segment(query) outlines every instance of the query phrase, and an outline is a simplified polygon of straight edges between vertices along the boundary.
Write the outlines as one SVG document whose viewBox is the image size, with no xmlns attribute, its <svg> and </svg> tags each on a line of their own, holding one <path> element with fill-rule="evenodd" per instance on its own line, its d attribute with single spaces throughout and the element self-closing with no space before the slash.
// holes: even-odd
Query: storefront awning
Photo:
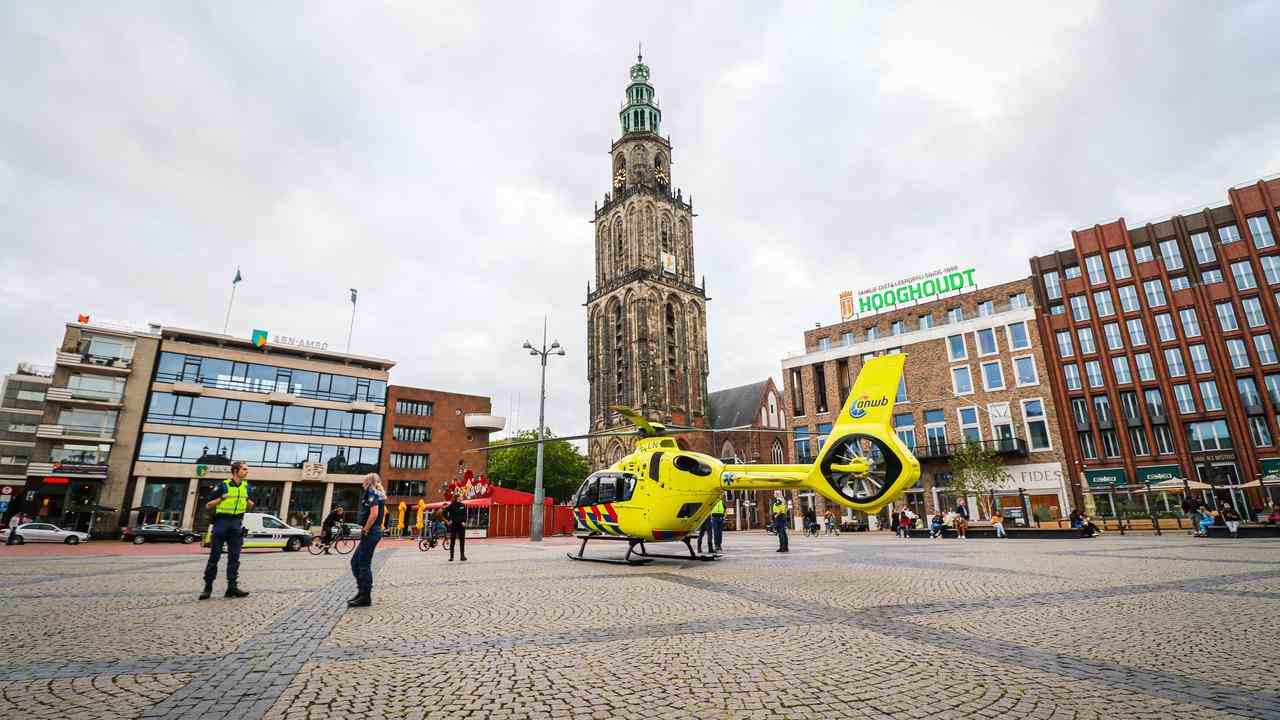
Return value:
<svg viewBox="0 0 1280 720">
<path fill-rule="evenodd" d="M 1127 485 L 1127 475 L 1124 468 L 1114 468 L 1112 469 L 1086 469 L 1085 474 L 1087 483 L 1090 490 L 1106 490 L 1113 489 L 1117 486 Z"/>
<path fill-rule="evenodd" d="M 1179 480 L 1185 476 L 1180 466 L 1176 465 L 1157 465 L 1157 466 L 1136 467 L 1136 483 L 1145 485 L 1149 483 L 1153 484 L 1171 480 Z"/>
</svg>

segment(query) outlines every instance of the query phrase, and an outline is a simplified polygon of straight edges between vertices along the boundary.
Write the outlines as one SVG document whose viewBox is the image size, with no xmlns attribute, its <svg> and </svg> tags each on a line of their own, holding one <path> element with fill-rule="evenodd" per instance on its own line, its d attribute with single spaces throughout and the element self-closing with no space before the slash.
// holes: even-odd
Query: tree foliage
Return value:
<svg viewBox="0 0 1280 720">
<path fill-rule="evenodd" d="M 992 510 L 991 503 L 991 492 L 1003 486 L 1011 476 L 1003 468 L 1003 459 L 994 449 L 977 442 L 966 444 L 959 448 L 951 458 L 952 480 L 946 491 L 959 497 L 976 496 L 979 504 L 985 514 L 989 516 Z"/>
<path fill-rule="evenodd" d="M 556 436 L 548 429 L 545 434 L 544 453 L 544 478 L 543 483 L 545 495 L 558 502 L 565 502 L 570 499 L 589 473 L 587 459 L 568 441 L 550 439 Z M 513 447 L 498 447 L 490 450 L 486 473 L 490 481 L 498 485 L 532 493 L 534 488 L 536 469 L 536 445 Z M 512 442 L 537 440 L 537 429 L 519 432 L 510 439 L 496 441 L 494 445 L 502 445 Z"/>
</svg>

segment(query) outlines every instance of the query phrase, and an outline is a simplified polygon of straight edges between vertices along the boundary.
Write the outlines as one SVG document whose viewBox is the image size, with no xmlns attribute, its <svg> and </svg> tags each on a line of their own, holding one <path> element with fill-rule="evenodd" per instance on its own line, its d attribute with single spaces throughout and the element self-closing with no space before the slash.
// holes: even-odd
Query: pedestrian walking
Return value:
<svg viewBox="0 0 1280 720">
<path fill-rule="evenodd" d="M 1221 516 L 1226 525 L 1228 530 L 1233 538 L 1238 538 L 1238 532 L 1240 521 L 1240 516 L 1233 505 L 1227 505 L 1222 511 Z"/>
<path fill-rule="evenodd" d="M 787 528 L 788 512 L 786 504 L 779 493 L 774 499 L 771 505 L 771 513 L 774 525 L 779 541 L 779 547 L 775 552 L 785 553 L 789 552 L 789 546 L 787 532 Z"/>
<path fill-rule="evenodd" d="M 453 561 L 455 550 L 460 554 L 460 561 L 466 562 L 465 550 L 466 508 L 461 499 L 461 492 L 456 492 L 450 503 L 444 509 L 444 516 L 448 524 L 450 539 L 450 552 L 449 561 Z"/>
<path fill-rule="evenodd" d="M 1002 513 L 998 508 L 993 514 L 991 518 L 991 522 L 996 534 L 997 539 L 1007 537 L 1004 525 L 1004 518 Z"/>
<path fill-rule="evenodd" d="M 711 516 L 712 527 L 711 525 L 712 537 L 708 540 L 714 540 L 714 552 L 719 553 L 722 549 L 723 532 L 725 523 L 725 507 L 723 498 L 719 498 L 713 508 Z"/>
<path fill-rule="evenodd" d="M 899 515 L 899 521 L 901 532 L 901 537 L 904 541 L 910 538 L 910 533 L 916 514 L 908 508 L 904 507 Z"/>
<path fill-rule="evenodd" d="M 16 544 L 17 528 L 26 522 L 25 514 L 21 512 L 16 512 L 10 519 L 8 524 L 9 532 L 6 539 L 6 545 L 12 545 Z"/>
<path fill-rule="evenodd" d="M 373 584 L 372 561 L 375 549 L 382 537 L 382 526 L 380 521 L 386 514 L 386 494 L 379 475 L 375 473 L 369 473 L 363 477 L 363 492 L 358 519 L 362 527 L 361 537 L 351 561 L 351 569 L 357 585 L 357 594 L 347 601 L 348 607 L 367 607 L 371 605 L 371 593 Z"/>
<path fill-rule="evenodd" d="M 210 552 L 203 575 L 204 587 L 198 599 L 203 600 L 209 599 L 212 593 L 212 586 L 217 574 L 218 563 L 225 545 L 227 555 L 226 575 L 227 583 L 225 598 L 241 598 L 250 594 L 238 587 L 238 576 L 240 556 L 244 538 L 243 514 L 255 506 L 253 501 L 249 499 L 249 486 L 247 480 L 249 469 L 247 462 L 237 460 L 231 463 L 230 470 L 231 477 L 214 488 L 205 508 L 213 511 L 214 517 L 211 534 Z"/>
<path fill-rule="evenodd" d="M 970 516 L 964 500 L 960 499 L 957 503 L 954 522 L 956 531 L 959 539 L 963 540 L 967 539 L 967 529 Z"/>
<path fill-rule="evenodd" d="M 901 514 L 898 510 L 894 509 L 891 513 L 890 524 L 896 536 L 901 536 L 900 516 Z"/>
</svg>

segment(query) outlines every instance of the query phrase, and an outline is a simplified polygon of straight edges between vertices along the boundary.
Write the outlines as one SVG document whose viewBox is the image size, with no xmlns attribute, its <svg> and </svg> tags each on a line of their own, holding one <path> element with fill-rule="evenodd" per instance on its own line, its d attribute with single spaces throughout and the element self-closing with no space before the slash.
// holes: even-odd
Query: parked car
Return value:
<svg viewBox="0 0 1280 720">
<path fill-rule="evenodd" d="M 273 515 L 255 512 L 248 512 L 242 517 L 245 536 L 243 548 L 281 548 L 287 551 L 296 551 L 311 544 L 312 536 L 308 530 L 292 527 Z M 207 546 L 211 543 L 211 530 L 206 530 L 203 536 L 202 545 Z"/>
<path fill-rule="evenodd" d="M 20 525 L 16 530 L 15 543 L 20 544 L 27 542 L 63 542 L 71 546 L 90 539 L 89 533 L 70 530 L 65 530 L 49 523 L 33 522 Z M 0 540 L 7 542 L 10 530 L 6 528 L 0 532 Z"/>
<path fill-rule="evenodd" d="M 184 530 L 168 525 L 160 524 L 149 524 L 134 528 L 123 528 L 120 539 L 141 545 L 145 542 L 179 542 L 187 544 L 200 540 L 200 535 L 194 531 Z"/>
</svg>

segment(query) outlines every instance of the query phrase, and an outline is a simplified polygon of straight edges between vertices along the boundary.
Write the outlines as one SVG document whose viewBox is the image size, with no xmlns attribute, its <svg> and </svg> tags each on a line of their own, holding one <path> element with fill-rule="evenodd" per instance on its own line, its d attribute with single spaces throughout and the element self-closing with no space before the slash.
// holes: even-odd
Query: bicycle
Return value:
<svg viewBox="0 0 1280 720">
<path fill-rule="evenodd" d="M 309 546 L 309 552 L 313 555 L 320 555 L 331 549 L 342 555 L 348 554 L 353 551 L 356 545 L 355 539 L 349 536 L 349 532 L 346 528 L 342 528 L 339 532 L 337 537 L 328 543 L 324 542 L 323 536 L 313 536 L 312 540 Z"/>
<path fill-rule="evenodd" d="M 451 550 L 451 546 L 450 541 L 447 535 L 439 535 L 431 534 L 418 540 L 418 549 L 424 553 L 438 546 L 442 547 L 445 550 Z"/>
</svg>

